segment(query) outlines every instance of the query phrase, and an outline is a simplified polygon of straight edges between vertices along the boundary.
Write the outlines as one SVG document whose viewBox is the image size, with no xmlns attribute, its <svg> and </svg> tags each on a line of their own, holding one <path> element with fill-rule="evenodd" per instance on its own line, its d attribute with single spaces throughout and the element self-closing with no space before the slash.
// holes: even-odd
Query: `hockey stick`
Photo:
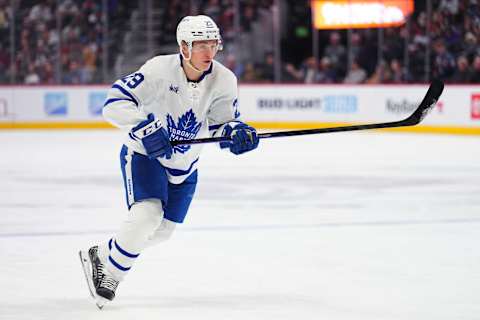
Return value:
<svg viewBox="0 0 480 320">
<path fill-rule="evenodd" d="M 374 129 L 413 126 L 421 122 L 428 113 L 435 105 L 443 91 L 444 85 L 442 81 L 438 80 L 433 80 L 424 98 L 416 110 L 407 118 L 403 120 L 392 122 L 358 125 L 336 127 L 312 129 L 263 133 L 257 134 L 260 139 L 279 137 L 294 136 L 316 134 L 339 132 L 353 131 Z M 171 141 L 172 146 L 180 145 L 209 143 L 229 141 L 230 137 L 212 137 L 208 138 L 204 138 L 191 140 L 185 140 Z"/>
</svg>

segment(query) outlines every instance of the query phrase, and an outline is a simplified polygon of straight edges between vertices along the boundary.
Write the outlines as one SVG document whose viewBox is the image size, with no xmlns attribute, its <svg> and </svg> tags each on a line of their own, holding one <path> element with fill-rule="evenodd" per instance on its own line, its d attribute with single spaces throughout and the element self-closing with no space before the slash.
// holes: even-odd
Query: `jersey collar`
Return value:
<svg viewBox="0 0 480 320">
<path fill-rule="evenodd" d="M 207 75 L 211 73 L 213 68 L 213 60 L 208 70 L 204 71 L 198 80 L 191 80 L 187 78 L 187 81 L 190 82 L 198 83 L 203 80 L 206 76 Z M 179 54 L 180 61 L 180 65 L 183 69 L 183 58 L 181 54 Z M 183 70 L 182 71 L 183 73 Z"/>
</svg>

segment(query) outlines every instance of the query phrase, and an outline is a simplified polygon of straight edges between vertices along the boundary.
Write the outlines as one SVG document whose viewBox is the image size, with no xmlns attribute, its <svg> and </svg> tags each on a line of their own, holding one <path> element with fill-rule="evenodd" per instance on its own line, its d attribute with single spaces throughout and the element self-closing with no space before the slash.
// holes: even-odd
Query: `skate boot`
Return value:
<svg viewBox="0 0 480 320">
<path fill-rule="evenodd" d="M 100 309 L 108 302 L 114 299 L 115 295 L 115 291 L 119 282 L 110 275 L 105 266 L 101 261 L 98 255 L 98 246 L 94 246 L 89 249 L 88 252 L 84 251 L 80 251 L 79 254 L 80 258 L 91 296 L 95 299 L 97 307 Z"/>
</svg>

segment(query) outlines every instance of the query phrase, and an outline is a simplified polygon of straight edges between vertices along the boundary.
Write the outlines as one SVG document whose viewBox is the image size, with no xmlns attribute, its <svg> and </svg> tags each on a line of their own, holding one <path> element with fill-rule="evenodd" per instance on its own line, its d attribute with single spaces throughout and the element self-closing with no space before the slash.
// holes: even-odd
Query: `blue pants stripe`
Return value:
<svg viewBox="0 0 480 320">
<path fill-rule="evenodd" d="M 173 184 L 168 181 L 167 171 L 171 174 L 176 175 L 182 173 L 188 174 L 188 171 L 184 172 L 180 170 L 167 168 L 161 165 L 159 161 L 155 160 L 150 160 L 147 156 L 134 152 L 124 145 L 120 154 L 121 167 L 124 183 L 127 205 L 129 209 L 135 202 L 147 199 L 158 199 L 162 201 L 164 212 L 164 217 L 169 220 L 178 223 L 183 223 L 186 216 L 196 188 L 198 171 L 194 170 L 181 184 Z M 197 158 L 188 170 L 191 170 Z"/>
</svg>

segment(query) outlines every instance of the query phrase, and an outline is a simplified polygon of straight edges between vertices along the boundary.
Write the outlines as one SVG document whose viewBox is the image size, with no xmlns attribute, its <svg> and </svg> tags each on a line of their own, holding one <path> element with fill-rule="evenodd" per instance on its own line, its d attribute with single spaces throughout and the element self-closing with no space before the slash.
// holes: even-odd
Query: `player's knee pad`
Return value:
<svg viewBox="0 0 480 320">
<path fill-rule="evenodd" d="M 117 280 L 121 280 L 125 276 L 132 266 L 141 252 L 146 246 L 148 242 L 148 238 L 161 224 L 163 217 L 163 211 L 161 201 L 153 199 L 148 199 L 134 204 L 131 208 L 127 218 L 122 225 L 119 231 L 116 235 L 109 243 L 109 254 L 107 262 L 107 270 L 113 274 Z"/>
<path fill-rule="evenodd" d="M 177 223 L 174 222 L 167 219 L 163 219 L 161 224 L 160 225 L 150 237 L 149 236 L 148 246 L 152 246 L 170 239 L 176 229 Z"/>
<path fill-rule="evenodd" d="M 163 219 L 163 210 L 161 201 L 157 199 L 148 199 L 135 203 L 131 208 L 126 222 L 139 233 L 144 234 L 146 237 L 151 234 L 160 226 Z"/>
</svg>

